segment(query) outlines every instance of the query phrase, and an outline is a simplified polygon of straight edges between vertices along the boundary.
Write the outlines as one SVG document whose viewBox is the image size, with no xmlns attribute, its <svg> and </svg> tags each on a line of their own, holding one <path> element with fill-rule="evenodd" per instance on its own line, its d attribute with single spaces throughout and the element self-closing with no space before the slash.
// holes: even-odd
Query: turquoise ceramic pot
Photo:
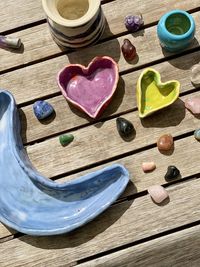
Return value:
<svg viewBox="0 0 200 267">
<path fill-rule="evenodd" d="M 171 52 L 176 52 L 184 49 L 189 46 L 193 39 L 194 39 L 195 29 L 195 22 L 192 16 L 188 13 L 184 11 L 180 10 L 174 10 L 169 12 L 162 16 L 158 24 L 157 29 L 157 33 L 162 47 Z"/>
</svg>

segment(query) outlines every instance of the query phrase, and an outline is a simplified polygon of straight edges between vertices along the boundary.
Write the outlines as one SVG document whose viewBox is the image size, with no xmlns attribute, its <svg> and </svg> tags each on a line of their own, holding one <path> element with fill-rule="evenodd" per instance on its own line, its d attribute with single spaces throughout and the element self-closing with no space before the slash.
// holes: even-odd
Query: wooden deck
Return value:
<svg viewBox="0 0 200 267">
<path fill-rule="evenodd" d="M 189 111 L 185 110 L 183 100 L 191 96 L 200 95 L 200 88 L 194 87 L 190 81 L 190 68 L 195 64 L 200 62 L 200 13 L 199 0 L 162 0 L 103 0 L 102 5 L 108 23 L 101 41 L 94 46 L 75 52 L 61 50 L 51 38 L 40 0 L 0 0 L 0 32 L 7 35 L 11 34 L 20 37 L 24 45 L 21 50 L 15 53 L 0 48 L 0 87 L 12 92 L 17 102 L 22 122 L 22 131 L 23 141 L 33 165 L 44 175 L 60 182 L 68 180 L 116 162 L 124 164 L 130 173 L 131 181 L 121 198 L 105 212 L 89 224 L 69 234 L 53 237 L 33 237 L 18 233 L 0 224 L 0 266 L 77 266 L 84 267 L 99 266 L 118 267 L 132 266 L 141 267 L 146 266 L 165 267 L 200 267 L 200 166 L 200 143 L 193 138 L 194 129 L 200 128 L 200 117 L 192 115 Z M 60 92 L 55 77 L 59 70 L 69 63 L 79 63 L 87 65 L 91 59 L 98 55 L 109 55 L 118 62 L 121 75 L 117 91 L 109 107 L 97 121 L 91 120 L 81 112 L 70 108 Z M 144 120 L 139 119 L 136 104 L 135 87 L 138 76 L 148 65 L 161 72 L 162 80 L 178 79 L 181 84 L 180 98 L 170 107 Z M 184 9 L 192 14 L 196 22 L 196 38 L 193 44 L 185 51 L 179 54 L 169 54 L 161 49 L 156 33 L 156 26 L 161 15 L 172 9 Z M 37 121 L 33 114 L 32 106 L 36 99 L 47 99 L 56 110 L 56 117 L 44 124 Z M 132 122 L 136 130 L 136 138 L 130 142 L 123 141 L 119 136 L 116 129 L 116 118 L 121 115 Z M 154 204 L 145 190 L 154 183 L 164 185 L 169 193 L 170 201 L 161 205 Z M 124 25 L 124 18 L 127 14 L 141 12 L 145 23 L 143 29 L 133 34 L 129 34 Z M 139 58 L 136 64 L 128 64 L 121 55 L 120 46 L 125 38 L 129 38 L 135 45 Z M 172 154 L 167 156 L 160 153 L 155 145 L 159 136 L 170 132 L 175 138 L 175 148 Z M 182 179 L 169 183 L 165 183 L 164 176 L 168 165 L 174 165 L 180 168 Z M 73 133 L 76 139 L 66 148 L 61 147 L 58 138 L 60 133 Z M 154 172 L 147 174 L 142 173 L 141 162 L 155 160 L 157 168 Z"/>
</svg>

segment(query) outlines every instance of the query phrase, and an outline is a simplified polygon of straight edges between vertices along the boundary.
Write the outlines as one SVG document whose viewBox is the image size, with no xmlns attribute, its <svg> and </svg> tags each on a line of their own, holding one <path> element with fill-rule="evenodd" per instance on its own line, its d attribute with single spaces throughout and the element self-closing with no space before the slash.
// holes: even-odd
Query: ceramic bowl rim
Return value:
<svg viewBox="0 0 200 267">
<path fill-rule="evenodd" d="M 73 20 L 66 19 L 64 18 L 60 15 L 57 16 L 53 15 L 49 8 L 48 4 L 49 0 L 42 0 L 42 5 L 45 12 L 48 17 L 54 22 L 64 27 L 70 27 L 72 28 L 81 26 L 88 23 L 95 15 L 100 7 L 101 5 L 101 0 L 88 0 L 89 6 L 88 10 L 87 11 L 81 18 Z M 54 1 L 56 0 L 52 0 L 50 1 Z"/>
<path fill-rule="evenodd" d="M 160 21 L 162 24 L 162 28 L 165 34 L 166 34 L 170 37 L 178 41 L 179 40 L 185 39 L 191 35 L 195 30 L 195 22 L 193 17 L 188 12 L 181 10 L 176 9 L 169 12 L 164 15 L 163 16 Z M 173 14 L 180 14 L 186 16 L 189 20 L 190 24 L 190 28 L 189 29 L 186 33 L 178 35 L 172 33 L 167 30 L 166 25 L 166 21 L 171 15 L 175 15 Z"/>
<path fill-rule="evenodd" d="M 79 64 L 70 64 L 61 69 L 57 75 L 57 83 L 60 89 L 63 96 L 71 103 L 75 106 L 80 109 L 84 112 L 90 117 L 94 119 L 101 113 L 102 107 L 111 99 L 115 92 L 116 91 L 119 79 L 119 68 L 117 63 L 111 57 L 105 56 L 98 56 L 89 62 L 88 66 L 86 66 Z M 60 82 L 60 75 L 64 72 L 71 67 L 78 67 L 87 72 L 94 63 L 99 60 L 103 60 L 105 59 L 111 62 L 114 67 L 115 73 L 116 75 L 114 84 L 111 92 L 108 96 L 101 104 L 97 109 L 94 114 L 92 114 L 89 112 L 83 107 L 79 105 L 80 104 L 70 98 L 67 94 L 65 90 Z"/>
<path fill-rule="evenodd" d="M 138 106 L 139 117 L 142 118 L 144 118 L 159 110 L 160 110 L 172 104 L 178 99 L 180 92 L 180 82 L 177 80 L 171 80 L 164 82 L 161 81 L 161 76 L 160 72 L 156 70 L 153 68 L 149 67 L 149 68 L 144 69 L 141 73 L 137 81 L 136 91 Z M 149 72 L 149 71 L 154 73 L 158 80 L 158 84 L 162 84 L 165 85 L 169 83 L 174 82 L 177 84 L 176 92 L 176 96 L 168 103 L 162 107 L 159 107 L 146 114 L 141 112 L 141 101 L 142 91 L 140 86 L 138 85 L 141 85 L 141 81 L 144 75 L 145 74 Z"/>
</svg>

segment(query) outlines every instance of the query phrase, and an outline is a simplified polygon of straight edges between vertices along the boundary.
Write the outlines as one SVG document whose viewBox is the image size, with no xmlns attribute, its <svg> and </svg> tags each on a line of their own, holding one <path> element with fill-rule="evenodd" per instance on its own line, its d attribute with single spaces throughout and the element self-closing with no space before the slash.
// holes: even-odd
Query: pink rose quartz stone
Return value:
<svg viewBox="0 0 200 267">
<path fill-rule="evenodd" d="M 147 190 L 151 197 L 154 201 L 154 202 L 158 203 L 158 204 L 162 202 L 169 197 L 168 193 L 165 189 L 165 188 L 159 185 L 152 185 L 154 186 L 150 186 Z"/>
<path fill-rule="evenodd" d="M 200 95 L 199 97 L 197 96 L 198 97 L 193 97 L 185 100 L 185 107 L 189 110 L 194 114 L 200 114 Z"/>
<path fill-rule="evenodd" d="M 153 171 L 156 167 L 155 163 L 153 162 L 143 162 L 142 164 L 142 168 L 144 172 L 148 172 Z"/>
</svg>

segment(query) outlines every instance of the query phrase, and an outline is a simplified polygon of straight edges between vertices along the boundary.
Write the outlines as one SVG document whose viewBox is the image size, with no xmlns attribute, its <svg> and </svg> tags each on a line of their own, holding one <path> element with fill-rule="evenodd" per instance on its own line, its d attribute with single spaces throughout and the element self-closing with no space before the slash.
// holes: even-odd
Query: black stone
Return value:
<svg viewBox="0 0 200 267">
<path fill-rule="evenodd" d="M 180 172 L 177 167 L 176 167 L 172 165 L 170 166 L 168 166 L 167 173 L 165 174 L 165 178 L 167 181 L 170 180 L 177 178 L 180 174 Z"/>
<path fill-rule="evenodd" d="M 129 121 L 121 117 L 116 119 L 117 129 L 119 133 L 122 138 L 127 139 L 132 138 L 135 134 L 135 130 L 133 124 Z"/>
</svg>

